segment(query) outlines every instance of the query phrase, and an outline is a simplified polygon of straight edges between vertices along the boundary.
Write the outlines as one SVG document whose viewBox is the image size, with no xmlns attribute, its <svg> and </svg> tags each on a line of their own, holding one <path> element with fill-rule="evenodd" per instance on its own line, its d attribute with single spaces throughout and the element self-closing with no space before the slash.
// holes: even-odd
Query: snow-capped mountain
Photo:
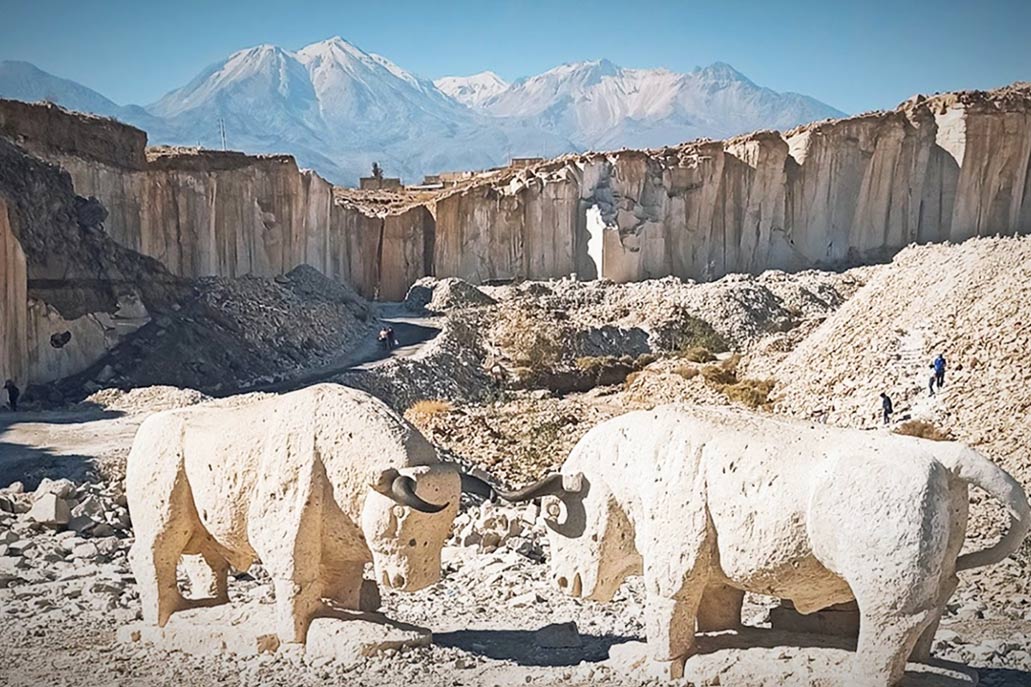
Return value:
<svg viewBox="0 0 1031 687">
<path fill-rule="evenodd" d="M 229 148 L 252 153 L 289 153 L 336 183 L 353 184 L 378 161 L 387 174 L 415 182 L 429 172 L 494 167 L 514 156 L 556 155 L 585 148 L 650 147 L 673 144 L 700 136 L 721 137 L 762 128 L 782 128 L 842 113 L 808 97 L 761 88 L 727 65 L 717 64 L 685 74 L 661 70 L 624 69 L 604 60 L 565 65 L 509 84 L 492 72 L 427 81 L 381 56 L 366 52 L 337 36 L 292 52 L 269 44 L 241 50 L 202 71 L 196 78 L 147 107 L 121 106 L 77 83 L 55 77 L 24 62 L 0 62 L 0 96 L 25 100 L 48 99 L 70 108 L 114 117 L 147 130 L 151 143 L 221 147 L 220 125 L 224 124 Z"/>
<path fill-rule="evenodd" d="M 493 116 L 530 118 L 544 129 L 568 138 L 579 146 L 597 149 L 615 147 L 653 147 L 700 137 L 720 138 L 764 128 L 784 129 L 806 122 L 845 114 L 814 99 L 792 93 L 780 93 L 758 86 L 727 64 L 717 63 L 685 74 L 662 69 L 625 69 L 605 60 L 562 65 L 537 76 L 517 81 L 507 89 L 481 101 L 479 108 Z"/>
<path fill-rule="evenodd" d="M 335 182 L 353 184 L 377 162 L 389 173 L 416 182 L 422 175 L 442 170 L 483 168 L 500 164 L 513 155 L 529 154 L 540 150 L 542 138 L 554 153 L 572 150 L 571 143 L 550 133 L 518 125 L 510 118 L 496 118 L 477 113 L 439 91 L 432 82 L 417 77 L 382 56 L 367 53 L 337 36 L 292 52 L 268 44 L 241 51 L 208 68 L 187 85 L 168 94 L 146 109 L 168 123 L 156 142 L 219 144 L 218 120 L 224 120 L 229 146 L 251 152 L 290 152 L 304 165 L 318 170 Z"/>
<path fill-rule="evenodd" d="M 47 101 L 60 105 L 66 108 L 115 118 L 144 127 L 156 125 L 156 119 L 139 106 L 120 106 L 97 92 L 76 82 L 51 75 L 28 62 L 7 60 L 0 62 L 0 97 L 28 102 Z"/>
<path fill-rule="evenodd" d="M 442 92 L 454 99 L 471 107 L 479 107 L 487 100 L 502 93 L 511 85 L 492 71 L 485 71 L 466 77 L 444 77 L 434 81 L 435 86 Z"/>
</svg>

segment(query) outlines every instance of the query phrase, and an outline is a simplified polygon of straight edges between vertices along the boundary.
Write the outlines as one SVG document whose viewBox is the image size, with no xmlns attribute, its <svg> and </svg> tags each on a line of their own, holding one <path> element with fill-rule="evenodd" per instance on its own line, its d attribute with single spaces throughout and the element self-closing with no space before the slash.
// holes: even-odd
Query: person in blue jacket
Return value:
<svg viewBox="0 0 1031 687">
<path fill-rule="evenodd" d="M 934 360 L 932 364 L 934 371 L 935 380 L 939 390 L 940 390 L 944 383 L 946 367 L 946 361 L 943 354 L 939 354 Z"/>
</svg>

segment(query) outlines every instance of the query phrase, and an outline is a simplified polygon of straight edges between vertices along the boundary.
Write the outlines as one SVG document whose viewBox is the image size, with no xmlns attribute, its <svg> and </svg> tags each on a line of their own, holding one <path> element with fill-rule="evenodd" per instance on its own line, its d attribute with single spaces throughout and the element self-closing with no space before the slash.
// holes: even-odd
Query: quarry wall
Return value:
<svg viewBox="0 0 1031 687">
<path fill-rule="evenodd" d="M 49 210 L 24 174 L 6 169 L 8 213 L 0 212 L 0 265 L 4 266 L 0 342 L 0 375 L 39 380 L 80 370 L 116 337 L 142 322 L 148 307 L 167 298 L 172 278 L 209 276 L 278 275 L 304 263 L 351 284 L 365 297 L 398 300 L 421 275 L 456 276 L 476 282 L 492 279 L 540 279 L 567 276 L 631 281 L 670 275 L 706 281 L 729 273 L 831 268 L 886 259 L 911 242 L 960 241 L 974 236 L 1031 233 L 1031 84 L 1016 84 L 993 91 L 914 97 L 894 110 L 807 125 L 786 133 L 760 132 L 724 141 L 699 141 L 663 149 L 573 155 L 467 179 L 435 196 L 388 208 L 335 196 L 332 186 L 313 172 L 300 170 L 290 156 L 252 156 L 229 152 L 145 147 L 146 134 L 111 120 L 69 113 L 52 106 L 0 101 L 0 137 L 63 168 L 72 182 L 60 194 L 98 197 L 107 214 L 87 221 L 72 216 L 82 208 L 65 208 L 61 232 L 30 231 Z M 73 332 L 77 353 L 47 350 L 50 334 L 62 328 Z M 10 219 L 12 202 L 28 222 L 19 233 Z M 85 238 L 103 232 L 118 250 Z M 143 315 L 124 305 L 126 297 L 143 305 Z M 140 254 L 156 259 L 159 267 L 140 261 Z M 34 167 L 29 180 L 47 176 Z"/>
<path fill-rule="evenodd" d="M 448 195 L 437 201 L 437 274 L 477 279 L 512 277 L 543 278 L 571 272 L 625 282 L 669 275 L 706 281 L 734 272 L 757 273 L 767 269 L 829 268 L 883 260 L 912 242 L 957 241 L 980 235 L 1031 233 L 1031 88 L 1025 85 L 987 93 L 967 93 L 912 99 L 895 110 L 808 125 L 787 133 L 761 132 L 725 141 L 702 141 L 662 150 L 571 156 Z M 600 233 L 601 250 L 592 252 L 586 245 Z"/>
<path fill-rule="evenodd" d="M 959 241 L 972 236 L 1031 232 L 1031 85 L 1017 84 L 999 90 L 915 97 L 893 110 L 807 125 L 786 133 L 760 132 L 724 141 L 701 141 L 659 150 L 574 155 L 475 178 L 405 208 L 382 211 L 335 199 L 332 186 L 313 172 L 299 170 L 291 157 L 161 148 L 144 150 L 144 133 L 101 118 L 81 117 L 45 106 L 45 128 L 21 110 L 30 106 L 0 101 L 0 132 L 19 136 L 31 150 L 58 163 L 71 174 L 77 194 L 97 196 L 110 212 L 104 228 L 118 243 L 160 260 L 173 274 L 185 277 L 281 274 L 300 264 L 310 264 L 330 277 L 351 282 L 363 296 L 399 300 L 414 280 L 429 273 L 472 280 L 577 276 L 629 281 L 669 275 L 706 281 L 728 273 L 836 267 L 886 259 L 911 242 Z"/>
</svg>

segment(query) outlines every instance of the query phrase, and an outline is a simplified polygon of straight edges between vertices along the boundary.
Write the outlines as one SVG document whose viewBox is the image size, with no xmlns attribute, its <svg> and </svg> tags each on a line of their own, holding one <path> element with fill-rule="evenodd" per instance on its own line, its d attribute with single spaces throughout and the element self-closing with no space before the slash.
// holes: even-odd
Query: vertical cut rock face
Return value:
<svg viewBox="0 0 1031 687">
<path fill-rule="evenodd" d="M 461 190 L 437 201 L 437 273 L 472 278 L 522 277 L 541 278 L 574 271 L 624 282 L 671 275 L 706 281 L 734 272 L 842 266 L 885 259 L 912 242 L 959 241 L 973 236 L 1031 232 L 1031 86 L 1022 84 L 986 93 L 974 92 L 911 99 L 895 110 L 808 125 L 789 132 L 760 132 L 724 141 L 703 141 L 655 151 L 629 151 L 568 157 Z M 602 228 L 601 261 L 587 249 L 592 222 Z M 538 261 L 538 246 L 551 246 L 550 261 Z"/>
<path fill-rule="evenodd" d="M 26 113 L 29 106 L 0 101 L 0 131 L 61 165 L 71 174 L 78 194 L 98 196 L 110 213 L 104 225 L 117 242 L 157 259 L 179 277 L 275 275 L 307 263 L 333 278 L 350 281 L 363 296 L 398 300 L 419 276 L 459 277 L 474 281 L 514 278 L 542 279 L 569 275 L 630 281 L 670 275 L 706 281 L 734 272 L 830 268 L 885 259 L 912 242 L 957 241 L 976 235 L 1031 233 L 1031 84 L 1018 84 L 997 90 L 912 98 L 893 110 L 803 126 L 786 133 L 760 132 L 723 141 L 698 141 L 664 149 L 569 156 L 530 167 L 481 175 L 428 199 L 384 210 L 336 195 L 330 184 L 285 156 L 252 157 L 237 153 L 144 148 L 146 135 L 130 127 L 43 107 L 44 128 Z"/>
<path fill-rule="evenodd" d="M 19 386 L 51 380 L 82 370 L 103 353 L 114 339 L 145 322 L 148 310 L 163 310 L 182 297 L 187 288 L 154 259 L 140 255 L 112 240 L 101 227 L 107 213 L 98 201 L 75 196 L 68 173 L 33 156 L 5 138 L 0 138 L 0 313 L 0 377 L 14 379 Z"/>
<path fill-rule="evenodd" d="M 27 331 L 27 279 L 25 255 L 12 230 L 6 201 L 0 196 L 0 277 L 2 281 L 0 285 L 0 384 L 9 379 L 21 381 L 27 379 L 25 370 Z"/>
</svg>

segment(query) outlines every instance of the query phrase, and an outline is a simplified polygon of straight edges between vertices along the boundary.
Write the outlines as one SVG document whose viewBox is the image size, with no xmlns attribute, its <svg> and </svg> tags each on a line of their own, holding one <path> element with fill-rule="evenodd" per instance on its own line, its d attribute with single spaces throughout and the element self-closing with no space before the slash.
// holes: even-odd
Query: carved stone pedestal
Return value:
<svg viewBox="0 0 1031 687">
<path fill-rule="evenodd" d="M 121 628 L 117 634 L 120 642 L 146 642 L 170 651 L 175 650 L 194 655 L 209 655 L 227 653 L 254 655 L 261 653 L 276 653 L 282 646 L 275 632 L 274 605 L 251 603 L 244 605 L 224 605 L 186 610 L 173 614 L 164 628 L 137 622 Z M 363 658 L 385 650 L 429 645 L 433 639 L 430 630 L 389 620 L 380 614 L 343 611 L 333 611 L 324 617 L 315 618 L 310 624 L 304 649 L 305 655 L 331 658 L 345 665 L 353 665 Z"/>
<path fill-rule="evenodd" d="M 854 652 L 848 641 L 831 637 L 749 628 L 739 632 L 702 633 L 698 637 L 698 652 L 681 662 L 661 663 L 652 660 L 643 641 L 614 645 L 604 666 L 645 678 L 683 678 L 694 685 L 747 685 L 751 687 L 848 687 L 855 683 L 851 674 Z M 975 687 L 978 682 L 977 672 L 967 667 L 943 661 L 933 661 L 929 664 L 909 663 L 900 687 Z"/>
</svg>

